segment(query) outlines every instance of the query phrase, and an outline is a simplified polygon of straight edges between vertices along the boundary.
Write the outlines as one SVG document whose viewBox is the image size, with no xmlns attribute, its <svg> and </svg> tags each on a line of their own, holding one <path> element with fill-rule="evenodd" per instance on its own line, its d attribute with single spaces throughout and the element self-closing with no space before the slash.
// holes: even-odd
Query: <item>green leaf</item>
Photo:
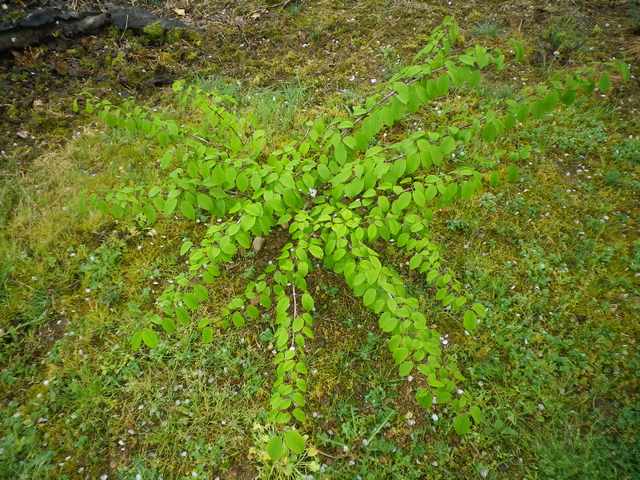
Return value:
<svg viewBox="0 0 640 480">
<path fill-rule="evenodd" d="M 407 85 L 401 82 L 397 82 L 392 85 L 397 94 L 398 99 L 404 104 L 408 103 L 410 99 L 410 94 L 409 89 Z"/>
<path fill-rule="evenodd" d="M 283 440 L 281 436 L 274 436 L 269 442 L 266 448 L 268 454 L 272 461 L 278 461 L 284 455 L 285 451 L 285 446 Z"/>
<path fill-rule="evenodd" d="M 411 361 L 406 361 L 399 365 L 399 375 L 404 377 L 409 375 L 414 367 L 414 363 Z"/>
<path fill-rule="evenodd" d="M 211 197 L 207 195 L 202 193 L 198 193 L 196 196 L 197 200 L 197 203 L 199 207 L 209 212 L 213 212 L 214 206 L 213 201 Z"/>
<path fill-rule="evenodd" d="M 422 262 L 423 258 L 422 254 L 416 254 L 410 259 L 409 264 L 410 269 L 414 270 L 418 268 Z"/>
<path fill-rule="evenodd" d="M 455 417 L 454 423 L 454 427 L 457 434 L 462 436 L 469 432 L 471 427 L 471 422 L 470 418 L 468 414 L 460 415 Z"/>
<path fill-rule="evenodd" d="M 245 172 L 242 172 L 237 176 L 236 181 L 236 185 L 239 191 L 244 192 L 248 189 L 249 183 L 249 179 Z"/>
<path fill-rule="evenodd" d="M 249 305 L 246 309 L 246 315 L 253 319 L 257 319 L 258 318 L 260 313 L 257 307 L 253 305 Z"/>
<path fill-rule="evenodd" d="M 289 430 L 284 433 L 285 445 L 295 454 L 299 454 L 304 451 L 305 443 L 304 439 L 297 431 L 293 430 Z"/>
<path fill-rule="evenodd" d="M 472 310 L 467 310 L 464 314 L 463 325 L 464 323 L 464 328 L 470 332 L 472 332 L 476 329 L 477 325 L 477 320 L 475 312 Z"/>
<path fill-rule="evenodd" d="M 423 187 L 422 186 L 418 187 L 420 188 L 416 187 L 413 192 L 413 197 L 414 201 L 418 207 L 424 207 L 426 203 L 426 200 Z"/>
<path fill-rule="evenodd" d="M 433 185 L 429 185 L 425 191 L 425 198 L 427 202 L 430 202 L 438 194 L 438 190 L 436 186 L 432 184 Z"/>
<path fill-rule="evenodd" d="M 298 332 L 299 331 L 303 328 L 304 324 L 304 320 L 302 316 L 298 316 L 296 317 L 295 317 L 292 323 L 292 328 L 294 332 Z"/>
<path fill-rule="evenodd" d="M 193 245 L 193 243 L 192 242 L 187 240 L 188 241 L 183 242 L 183 243 L 180 249 L 180 254 L 181 256 L 186 254 L 190 249 Z"/>
<path fill-rule="evenodd" d="M 398 324 L 399 320 L 387 312 L 385 312 L 379 319 L 379 326 L 382 331 L 386 333 L 390 333 L 395 329 Z"/>
<path fill-rule="evenodd" d="M 299 208 L 302 204 L 302 200 L 294 189 L 289 189 L 284 192 L 283 196 L 283 200 L 286 206 L 290 208 L 295 209 Z"/>
<path fill-rule="evenodd" d="M 496 127 L 493 121 L 489 121 L 483 128 L 481 134 L 483 139 L 487 142 L 492 142 L 497 139 L 498 132 Z"/>
<path fill-rule="evenodd" d="M 176 316 L 179 322 L 180 322 L 184 325 L 189 323 L 191 319 L 187 311 L 187 310 L 182 307 L 176 307 L 175 310 Z"/>
<path fill-rule="evenodd" d="M 141 337 L 143 342 L 150 348 L 154 348 L 158 345 L 159 341 L 159 337 L 157 333 L 153 329 L 149 328 L 144 328 L 141 332 Z"/>
<path fill-rule="evenodd" d="M 183 295 L 183 300 L 185 304 L 189 309 L 194 310 L 198 308 L 200 302 L 199 301 L 193 293 L 188 293 Z"/>
<path fill-rule="evenodd" d="M 181 201 L 180 206 L 181 212 L 183 215 L 185 217 L 192 220 L 195 220 L 195 210 L 192 203 L 186 199 Z"/>
<path fill-rule="evenodd" d="M 367 236 L 369 240 L 369 241 L 373 241 L 377 238 L 378 232 L 377 226 L 374 224 L 370 224 L 367 229 Z"/>
<path fill-rule="evenodd" d="M 306 420 L 306 416 L 304 412 L 299 408 L 296 408 L 291 411 L 292 415 L 300 422 L 305 422 Z"/>
<path fill-rule="evenodd" d="M 302 304 L 305 310 L 310 312 L 314 310 L 314 301 L 311 295 L 305 292 L 302 297 Z"/>
<path fill-rule="evenodd" d="M 599 90 L 603 93 L 604 93 L 608 92 L 611 87 L 611 82 L 608 73 L 604 73 L 602 77 L 600 78 L 599 83 Z"/>
<path fill-rule="evenodd" d="M 480 424 L 482 422 L 483 418 L 482 412 L 481 412 L 480 408 L 476 405 L 475 405 L 470 408 L 470 414 L 476 424 Z"/>
<path fill-rule="evenodd" d="M 166 333 L 171 334 L 175 332 L 176 331 L 176 327 L 175 322 L 170 318 L 166 317 L 161 320 L 161 325 L 163 329 L 164 329 Z"/>
<path fill-rule="evenodd" d="M 375 302 L 377 295 L 376 289 L 374 288 L 369 288 L 365 293 L 363 297 L 363 302 L 366 307 L 371 306 Z"/>
<path fill-rule="evenodd" d="M 447 136 L 443 138 L 442 139 L 440 149 L 442 153 L 444 156 L 448 156 L 452 154 L 455 150 L 456 148 L 456 143 L 452 136 Z"/>
<path fill-rule="evenodd" d="M 573 104 L 576 98 L 577 94 L 576 90 L 574 89 L 567 89 L 566 91 L 561 94 L 561 100 L 565 105 L 569 105 Z"/>
<path fill-rule="evenodd" d="M 514 39 L 510 42 L 510 43 L 514 53 L 515 58 L 518 63 L 523 63 L 525 58 L 525 49 L 524 45 L 521 41 Z"/>
<path fill-rule="evenodd" d="M 239 312 L 235 312 L 232 316 L 232 321 L 234 325 L 238 328 L 242 328 L 245 324 L 245 320 L 241 313 Z"/>
<path fill-rule="evenodd" d="M 404 192 L 394 201 L 391 207 L 392 213 L 397 214 L 401 213 L 405 209 L 411 204 L 412 194 L 409 192 Z"/>
<path fill-rule="evenodd" d="M 170 215 L 174 212 L 177 205 L 177 201 L 178 201 L 176 197 L 172 197 L 167 199 L 164 206 L 164 211 L 165 215 Z"/>
<path fill-rule="evenodd" d="M 355 150 L 357 147 L 357 143 L 354 137 L 352 136 L 346 136 L 343 140 L 344 144 L 348 146 L 351 150 Z"/>
<path fill-rule="evenodd" d="M 443 156 L 442 152 L 438 146 L 434 145 L 429 145 L 428 152 L 430 156 L 431 162 L 432 163 L 436 165 L 442 165 L 443 161 Z"/>
<path fill-rule="evenodd" d="M 143 208 L 143 212 L 149 223 L 149 224 L 153 224 L 155 223 L 157 218 L 157 214 L 155 208 L 150 204 L 145 204 Z"/>
<path fill-rule="evenodd" d="M 310 245 L 309 248 L 309 252 L 315 257 L 319 259 L 322 259 L 324 255 L 324 252 L 321 247 L 320 247 L 316 245 Z"/>
<path fill-rule="evenodd" d="M 361 178 L 356 178 L 345 186 L 344 192 L 345 196 L 350 197 L 354 197 L 358 195 L 362 191 L 364 187 L 364 180 Z"/>
<path fill-rule="evenodd" d="M 473 303 L 472 308 L 475 312 L 479 318 L 484 318 L 486 315 L 487 310 L 485 306 L 479 303 Z"/>
<path fill-rule="evenodd" d="M 377 268 L 373 267 L 365 271 L 365 277 L 367 281 L 367 283 L 371 285 L 375 283 L 377 280 L 380 274 L 380 268 Z"/>
<path fill-rule="evenodd" d="M 208 326 L 202 329 L 202 342 L 206 344 L 211 343 L 213 340 L 213 328 L 209 326 Z"/>
<path fill-rule="evenodd" d="M 379 196 L 377 201 L 379 208 L 383 211 L 381 212 L 386 213 L 389 209 L 390 204 L 388 198 L 385 196 Z"/>
<path fill-rule="evenodd" d="M 142 342 L 142 332 L 140 331 L 136 331 L 138 332 L 135 332 L 130 341 L 132 349 L 135 351 L 139 350 L 140 347 Z"/>
<path fill-rule="evenodd" d="M 347 155 L 347 151 L 344 144 L 341 140 L 338 140 L 335 144 L 334 146 L 335 150 L 335 157 L 336 161 L 340 164 L 342 164 L 346 161 Z"/>
<path fill-rule="evenodd" d="M 319 164 L 317 168 L 318 168 L 318 173 L 321 179 L 326 180 L 324 181 L 329 180 L 332 176 L 332 174 L 328 167 L 324 164 Z"/>
<path fill-rule="evenodd" d="M 401 348 L 396 348 L 392 353 L 396 364 L 400 364 L 408 357 L 409 353 L 408 349 L 404 347 L 399 347 Z"/>
<path fill-rule="evenodd" d="M 197 299 L 200 303 L 208 298 L 208 293 L 207 289 L 203 286 L 199 284 L 195 284 L 193 290 L 193 294 Z"/>
<path fill-rule="evenodd" d="M 616 67 L 622 78 L 625 82 L 629 81 L 630 77 L 630 65 L 620 60 L 615 61 Z"/>
</svg>

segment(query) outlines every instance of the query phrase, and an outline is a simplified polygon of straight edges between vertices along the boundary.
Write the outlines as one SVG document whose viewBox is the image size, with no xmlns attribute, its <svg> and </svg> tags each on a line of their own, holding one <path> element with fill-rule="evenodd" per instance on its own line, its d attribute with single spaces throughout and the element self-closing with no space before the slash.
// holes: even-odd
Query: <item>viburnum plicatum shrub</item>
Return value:
<svg viewBox="0 0 640 480">
<path fill-rule="evenodd" d="M 303 453 L 306 441 L 299 431 L 309 421 L 305 408 L 308 385 L 307 340 L 313 337 L 315 303 L 306 279 L 315 268 L 325 268 L 341 276 L 355 296 L 376 316 L 401 377 L 419 376 L 424 379 L 414 398 L 425 410 L 444 403 L 455 416 L 453 426 L 462 435 L 481 419 L 480 408 L 456 386 L 463 378 L 455 364 L 443 356 L 440 334 L 433 328 L 397 268 L 379 254 L 385 243 L 392 243 L 406 255 L 408 268 L 418 273 L 431 288 L 442 308 L 460 316 L 461 327 L 471 334 L 486 315 L 486 308 L 473 300 L 447 268 L 438 244 L 431 239 L 429 224 L 435 212 L 457 201 L 467 201 L 487 183 L 499 185 L 501 175 L 513 176 L 515 167 L 481 173 L 474 166 L 475 154 L 496 144 L 503 136 L 528 121 L 541 119 L 562 104 L 571 105 L 578 94 L 609 91 L 611 83 L 608 73 L 576 72 L 538 87 L 536 93 L 525 95 L 469 117 L 463 126 L 448 124 L 445 117 L 435 131 L 405 131 L 397 141 L 387 141 L 384 133 L 431 104 L 470 90 L 479 94 L 483 70 L 504 70 L 506 57 L 499 51 L 477 46 L 464 49 L 456 22 L 449 18 L 433 31 L 427 44 L 415 57 L 414 64 L 399 71 L 384 87 L 348 116 L 311 121 L 305 135 L 275 148 L 250 119 L 233 111 L 233 100 L 177 81 L 173 88 L 182 104 L 193 111 L 194 122 L 186 126 L 139 108 L 103 106 L 99 114 L 109 127 L 154 140 L 164 151 L 159 163 L 165 174 L 160 185 L 127 187 L 96 201 L 98 207 L 119 219 L 129 218 L 150 227 L 160 217 L 179 217 L 206 225 L 201 238 L 183 242 L 179 253 L 188 257 L 188 269 L 156 299 L 157 311 L 148 313 L 149 322 L 133 335 L 132 346 L 156 347 L 161 330 L 170 335 L 187 326 L 197 325 L 204 343 L 212 342 L 217 328 L 240 328 L 268 313 L 274 324 L 275 371 L 268 417 L 276 432 L 265 448 L 272 461 Z M 285 229 L 289 236 L 277 258 L 215 317 L 199 317 L 223 266 L 277 230 Z M 448 163 L 455 153 L 464 152 L 469 166 L 453 168 Z M 620 77 L 629 78 L 628 65 L 618 62 Z"/>
</svg>

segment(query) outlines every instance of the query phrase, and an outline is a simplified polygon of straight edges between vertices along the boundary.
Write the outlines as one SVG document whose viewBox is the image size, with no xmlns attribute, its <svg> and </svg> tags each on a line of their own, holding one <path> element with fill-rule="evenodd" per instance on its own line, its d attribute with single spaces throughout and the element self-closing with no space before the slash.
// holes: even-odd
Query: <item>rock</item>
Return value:
<svg viewBox="0 0 640 480">
<path fill-rule="evenodd" d="M 257 236 L 253 241 L 252 245 L 254 252 L 258 253 L 262 248 L 264 244 L 265 240 L 262 236 Z"/>
<path fill-rule="evenodd" d="M 138 8 L 131 8 L 110 6 L 104 11 L 90 11 L 78 12 L 58 7 L 42 8 L 34 11 L 22 19 L 14 23 L 0 22 L 0 52 L 34 45 L 61 34 L 67 36 L 75 36 L 93 32 L 106 25 L 113 24 L 117 29 L 143 31 L 153 39 L 161 38 L 166 31 L 177 29 L 188 30 L 188 26 L 179 20 L 167 19 L 158 16 Z"/>
<path fill-rule="evenodd" d="M 187 28 L 187 25 L 180 21 L 171 19 L 165 19 L 144 10 L 137 8 L 132 8 L 112 7 L 109 11 L 112 24 L 117 28 L 123 30 L 128 29 L 139 30 L 143 30 L 147 27 L 156 24 L 164 30 L 176 28 Z"/>
</svg>

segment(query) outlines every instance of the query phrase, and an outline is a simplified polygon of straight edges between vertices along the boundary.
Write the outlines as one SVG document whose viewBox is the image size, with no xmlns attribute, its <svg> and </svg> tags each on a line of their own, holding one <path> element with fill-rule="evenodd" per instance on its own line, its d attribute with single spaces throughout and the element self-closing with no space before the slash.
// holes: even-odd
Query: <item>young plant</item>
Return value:
<svg viewBox="0 0 640 480">
<path fill-rule="evenodd" d="M 464 330 L 472 334 L 487 314 L 486 307 L 472 299 L 445 264 L 443 251 L 430 237 L 430 222 L 435 213 L 458 201 L 468 201 L 487 184 L 498 185 L 503 177 L 514 182 L 519 174 L 514 164 L 481 173 L 476 166 L 484 163 L 482 153 L 493 149 L 506 134 L 528 121 L 541 120 L 562 104 L 572 104 L 578 95 L 612 88 L 609 77 L 586 72 L 540 86 L 537 94 L 507 101 L 461 122 L 440 125 L 434 131 L 415 130 L 387 142 L 385 134 L 421 110 L 467 90 L 478 93 L 483 71 L 505 69 L 505 55 L 478 45 L 462 50 L 458 48 L 461 37 L 455 22 L 449 18 L 433 32 L 427 45 L 417 53 L 414 64 L 402 69 L 389 80 L 386 92 L 370 97 L 348 117 L 322 118 L 310 123 L 305 136 L 271 149 L 266 134 L 229 108 L 230 99 L 176 81 L 173 87 L 181 103 L 196 112 L 200 121 L 185 126 L 138 109 L 104 107 L 100 115 L 109 126 L 155 140 L 164 150 L 159 166 L 166 172 L 162 184 L 124 189 L 97 201 L 97 206 L 114 216 L 150 226 L 162 218 L 180 218 L 206 226 L 199 237 L 183 242 L 179 253 L 188 258 L 188 269 L 158 297 L 157 311 L 148 316 L 150 322 L 132 336 L 132 345 L 155 347 L 160 340 L 159 329 L 171 335 L 195 324 L 205 344 L 213 341 L 217 329 L 240 328 L 269 312 L 272 321 L 275 371 L 268 417 L 273 432 L 264 449 L 273 463 L 299 458 L 308 446 L 299 431 L 310 421 L 305 410 L 309 379 L 305 345 L 314 335 L 315 301 L 308 284 L 309 273 L 323 267 L 343 277 L 352 294 L 376 315 L 379 329 L 384 333 L 399 375 L 423 377 L 415 398 L 427 410 L 445 405 L 454 416 L 452 428 L 462 436 L 483 418 L 479 406 L 457 386 L 464 378 L 454 362 L 443 353 L 443 339 L 421 309 L 419 299 L 409 292 L 403 271 L 411 270 L 428 285 L 442 308 L 459 317 Z M 201 315 L 212 287 L 225 264 L 279 231 L 288 235 L 275 261 L 270 263 L 215 317 Z M 384 246 L 392 244 L 406 254 L 406 266 L 391 265 L 383 256 Z M 462 150 L 468 165 L 451 167 L 450 160 Z M 518 60 L 524 60 L 524 49 L 514 43 Z M 511 156 L 519 160 L 523 148 Z"/>
</svg>

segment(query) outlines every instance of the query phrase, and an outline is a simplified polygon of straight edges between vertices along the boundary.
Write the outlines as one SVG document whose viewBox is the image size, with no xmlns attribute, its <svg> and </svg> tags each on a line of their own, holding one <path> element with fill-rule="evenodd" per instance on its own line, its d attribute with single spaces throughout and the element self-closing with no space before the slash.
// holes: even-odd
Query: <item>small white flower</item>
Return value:
<svg viewBox="0 0 640 480">
<path fill-rule="evenodd" d="M 317 194 L 317 189 L 311 188 L 309 190 L 309 195 L 313 198 L 315 198 Z"/>
<path fill-rule="evenodd" d="M 370 80 L 371 85 L 372 84 L 376 84 L 377 83 L 377 79 L 374 78 Z"/>
<path fill-rule="evenodd" d="M 431 415 L 431 420 L 432 418 L 433 422 L 437 422 L 439 420 L 439 416 L 435 413 Z"/>
<path fill-rule="evenodd" d="M 185 457 L 187 456 L 187 452 L 186 451 L 182 451 L 180 454 L 181 457 Z"/>
</svg>

